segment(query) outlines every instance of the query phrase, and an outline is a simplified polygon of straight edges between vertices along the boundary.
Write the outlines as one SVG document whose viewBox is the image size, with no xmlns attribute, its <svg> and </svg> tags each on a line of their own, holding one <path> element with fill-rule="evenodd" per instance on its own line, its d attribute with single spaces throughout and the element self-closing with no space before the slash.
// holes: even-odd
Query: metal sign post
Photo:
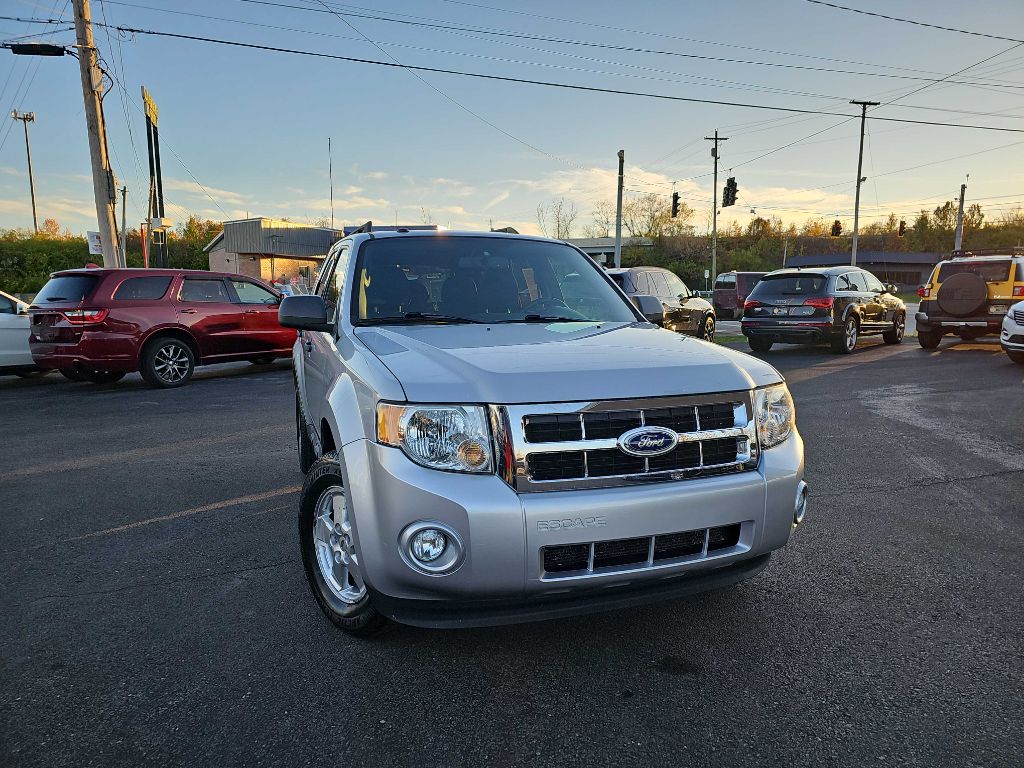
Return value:
<svg viewBox="0 0 1024 768">
<path fill-rule="evenodd" d="M 158 132 L 158 108 L 147 90 L 143 85 L 142 92 L 147 128 L 147 142 L 149 154 L 150 186 L 149 212 L 147 217 L 150 221 L 154 219 L 165 220 L 165 214 Z M 167 240 L 166 227 L 155 227 L 148 227 L 151 239 L 150 255 L 153 266 L 166 268 L 168 264 Z"/>
</svg>

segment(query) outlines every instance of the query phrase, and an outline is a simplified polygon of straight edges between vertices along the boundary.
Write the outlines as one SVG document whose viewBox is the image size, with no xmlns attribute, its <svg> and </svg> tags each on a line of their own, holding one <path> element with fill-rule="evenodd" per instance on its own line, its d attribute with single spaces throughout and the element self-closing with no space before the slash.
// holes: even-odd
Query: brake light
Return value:
<svg viewBox="0 0 1024 768">
<path fill-rule="evenodd" d="M 89 309 L 67 310 L 62 313 L 69 322 L 76 325 L 82 325 L 97 324 L 103 322 L 108 314 L 108 309 L 103 308 L 101 309 Z"/>
<path fill-rule="evenodd" d="M 743 310 L 755 308 L 763 305 L 761 302 L 754 300 L 745 300 L 743 306 Z"/>
<path fill-rule="evenodd" d="M 917 289 L 917 295 L 922 298 L 930 298 L 930 287 L 926 286 L 922 286 Z"/>
<path fill-rule="evenodd" d="M 1015 285 L 1012 290 L 1012 297 L 1024 297 L 1024 285 Z"/>
<path fill-rule="evenodd" d="M 834 305 L 834 297 L 811 297 L 804 300 L 804 305 L 823 309 L 831 309 Z"/>
</svg>

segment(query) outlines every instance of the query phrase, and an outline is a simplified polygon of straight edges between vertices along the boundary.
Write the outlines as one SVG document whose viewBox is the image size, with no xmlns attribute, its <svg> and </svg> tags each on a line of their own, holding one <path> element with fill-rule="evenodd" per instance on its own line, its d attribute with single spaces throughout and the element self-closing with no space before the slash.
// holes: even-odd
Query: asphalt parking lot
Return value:
<svg viewBox="0 0 1024 768">
<path fill-rule="evenodd" d="M 867 341 L 850 357 L 783 345 L 764 356 L 786 373 L 795 397 L 813 498 L 808 520 L 758 578 L 723 591 L 625 612 L 503 628 L 440 632 L 398 627 L 375 642 L 355 641 L 331 627 L 307 592 L 298 552 L 295 517 L 298 486 L 289 364 L 201 369 L 192 385 L 173 391 L 148 390 L 135 375 L 114 386 L 72 384 L 54 376 L 34 381 L 0 379 L 3 443 L 0 482 L 0 765 L 518 765 L 806 765 L 1019 766 L 1024 748 L 1024 367 L 1013 365 L 992 343 L 954 344 L 947 339 L 937 352 Z"/>
</svg>

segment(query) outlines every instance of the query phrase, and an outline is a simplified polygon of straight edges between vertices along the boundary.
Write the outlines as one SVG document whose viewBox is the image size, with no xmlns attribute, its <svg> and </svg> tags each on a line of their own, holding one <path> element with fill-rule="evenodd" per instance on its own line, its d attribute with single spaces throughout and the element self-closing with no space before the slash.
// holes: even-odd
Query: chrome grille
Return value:
<svg viewBox="0 0 1024 768">
<path fill-rule="evenodd" d="M 603 487 L 648 482 L 680 480 L 750 470 L 757 466 L 758 452 L 749 391 L 718 394 L 638 400 L 505 406 L 494 407 L 493 421 L 503 442 L 506 465 L 502 474 L 518 491 L 527 492 Z M 676 431 L 680 444 L 667 454 L 645 458 L 628 455 L 617 446 L 620 435 L 640 426 L 660 426 Z"/>
<path fill-rule="evenodd" d="M 1014 310 L 1012 314 L 1014 322 L 1019 325 L 1024 325 L 1024 310 Z"/>
</svg>

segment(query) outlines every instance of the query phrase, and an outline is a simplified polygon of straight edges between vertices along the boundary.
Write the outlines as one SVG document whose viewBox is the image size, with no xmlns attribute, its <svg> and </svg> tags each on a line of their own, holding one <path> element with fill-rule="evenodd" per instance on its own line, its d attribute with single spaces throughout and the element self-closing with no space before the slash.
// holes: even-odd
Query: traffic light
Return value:
<svg viewBox="0 0 1024 768">
<path fill-rule="evenodd" d="M 680 196 L 678 192 L 674 192 L 672 196 L 671 213 L 671 217 L 675 219 L 678 215 L 679 209 L 679 202 Z"/>
<path fill-rule="evenodd" d="M 738 188 L 734 177 L 729 177 L 723 190 L 723 198 L 722 207 L 728 207 L 736 204 Z"/>
<path fill-rule="evenodd" d="M 842 232 L 842 225 L 840 220 L 836 219 L 833 224 L 831 228 L 831 237 L 837 237 L 841 236 Z"/>
<path fill-rule="evenodd" d="M 906 233 L 906 221 L 902 219 L 899 223 L 898 232 L 898 237 L 904 237 Z"/>
</svg>

